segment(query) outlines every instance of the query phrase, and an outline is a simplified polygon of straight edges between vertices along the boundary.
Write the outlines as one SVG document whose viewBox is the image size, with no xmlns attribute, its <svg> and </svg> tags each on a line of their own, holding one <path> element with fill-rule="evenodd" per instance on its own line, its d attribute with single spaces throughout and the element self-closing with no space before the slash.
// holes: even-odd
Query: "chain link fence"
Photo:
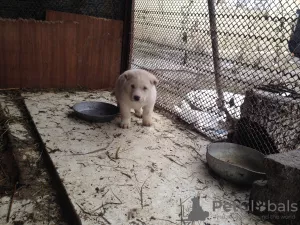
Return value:
<svg viewBox="0 0 300 225">
<path fill-rule="evenodd" d="M 226 140 L 254 148 L 265 154 L 269 154 L 293 150 L 300 147 L 300 62 L 299 57 L 300 47 L 300 28 L 297 24 L 300 1 L 292 0 L 181 0 L 174 1 L 169 0 L 136 0 L 134 12 L 134 37 L 132 57 L 132 68 L 142 68 L 152 72 L 159 78 L 157 106 L 169 111 L 212 140 Z"/>
<path fill-rule="evenodd" d="M 95 0 L 2 0 L 0 3 L 0 17 L 4 18 L 15 19 L 21 18 L 24 19 L 28 19 L 45 20 L 46 10 L 51 10 L 63 12 L 73 13 L 103 18 L 120 20 L 124 20 L 125 4 L 125 0 L 107 0 L 103 1 Z"/>
</svg>

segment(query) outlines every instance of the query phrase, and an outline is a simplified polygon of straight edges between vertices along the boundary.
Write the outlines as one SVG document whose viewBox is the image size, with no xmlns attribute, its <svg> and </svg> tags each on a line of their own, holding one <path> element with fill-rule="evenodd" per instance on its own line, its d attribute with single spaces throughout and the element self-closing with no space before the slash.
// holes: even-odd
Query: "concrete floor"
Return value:
<svg viewBox="0 0 300 225">
<path fill-rule="evenodd" d="M 238 188 L 210 174 L 206 165 L 206 146 L 210 143 L 199 135 L 190 131 L 170 120 L 161 114 L 155 113 L 153 127 L 142 127 L 140 119 L 132 117 L 133 125 L 129 130 L 120 129 L 117 125 L 119 117 L 110 123 L 100 124 L 95 124 L 82 121 L 73 117 L 71 107 L 76 103 L 89 100 L 114 102 L 114 98 L 107 92 L 78 92 L 74 93 L 24 93 L 25 102 L 28 109 L 54 163 L 72 202 L 83 223 L 87 225 L 106 224 L 156 224 L 190 224 L 180 222 L 181 218 L 187 219 L 191 210 L 193 197 L 200 196 L 200 204 L 203 210 L 209 212 L 209 216 L 199 224 L 231 225 L 236 224 L 269 224 L 241 209 L 230 209 L 226 211 L 222 208 L 213 210 L 213 200 L 223 204 L 241 204 L 246 203 L 249 196 L 249 190 Z M 184 207 L 184 213 L 180 212 Z"/>
</svg>

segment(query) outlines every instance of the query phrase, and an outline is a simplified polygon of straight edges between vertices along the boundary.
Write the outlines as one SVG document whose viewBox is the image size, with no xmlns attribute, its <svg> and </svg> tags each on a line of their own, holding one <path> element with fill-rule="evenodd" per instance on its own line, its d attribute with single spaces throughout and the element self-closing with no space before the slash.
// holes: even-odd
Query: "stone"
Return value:
<svg viewBox="0 0 300 225">
<path fill-rule="evenodd" d="M 237 122 L 236 131 L 234 135 L 234 139 L 238 144 L 242 144 L 256 149 L 265 154 L 268 154 L 291 151 L 297 149 L 300 145 L 300 98 L 290 93 L 286 93 L 282 94 L 273 90 L 269 91 L 253 89 L 246 92 L 245 99 L 241 107 L 241 119 Z"/>
<path fill-rule="evenodd" d="M 250 209 L 254 214 L 275 224 L 282 224 L 296 225 L 300 224 L 300 153 L 299 149 L 293 151 L 267 156 L 264 163 L 265 163 L 267 174 L 267 181 L 256 181 L 253 185 L 250 195 Z"/>
</svg>

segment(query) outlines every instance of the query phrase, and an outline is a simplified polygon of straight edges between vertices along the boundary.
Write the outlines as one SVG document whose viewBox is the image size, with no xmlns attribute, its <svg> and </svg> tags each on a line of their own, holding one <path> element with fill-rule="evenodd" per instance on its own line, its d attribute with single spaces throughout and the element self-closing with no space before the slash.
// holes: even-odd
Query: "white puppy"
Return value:
<svg viewBox="0 0 300 225">
<path fill-rule="evenodd" d="M 132 69 L 126 71 L 120 75 L 116 83 L 115 92 L 117 103 L 120 109 L 121 119 L 120 127 L 125 128 L 129 128 L 131 120 L 131 109 L 135 109 L 135 115 L 138 117 L 143 118 L 143 126 L 152 126 L 152 114 L 156 100 L 157 92 L 156 87 L 158 80 L 154 75 L 144 70 L 140 69 Z"/>
</svg>

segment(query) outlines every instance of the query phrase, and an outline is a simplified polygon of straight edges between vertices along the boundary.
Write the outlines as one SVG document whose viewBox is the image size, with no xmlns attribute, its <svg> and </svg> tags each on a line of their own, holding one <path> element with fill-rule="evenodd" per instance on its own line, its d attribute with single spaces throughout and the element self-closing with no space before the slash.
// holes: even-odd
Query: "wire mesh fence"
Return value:
<svg viewBox="0 0 300 225">
<path fill-rule="evenodd" d="M 143 68 L 156 74 L 159 79 L 157 105 L 176 115 L 199 131 L 213 140 L 226 140 L 252 147 L 266 154 L 288 151 L 300 147 L 300 62 L 299 57 L 300 47 L 300 24 L 297 27 L 299 2 L 295 0 L 179 0 L 156 0 L 152 1 L 136 0 L 134 12 L 134 37 L 132 59 L 132 68 Z"/>
<path fill-rule="evenodd" d="M 17 0 L 2 0 L 0 3 L 0 17 L 5 18 L 16 19 L 20 18 L 24 19 L 28 19 L 45 20 L 46 10 L 51 10 L 63 12 L 73 13 L 85 15 L 110 19 L 123 20 L 124 16 L 125 8 L 125 0 L 107 0 L 103 1 L 95 0 Z"/>
</svg>

